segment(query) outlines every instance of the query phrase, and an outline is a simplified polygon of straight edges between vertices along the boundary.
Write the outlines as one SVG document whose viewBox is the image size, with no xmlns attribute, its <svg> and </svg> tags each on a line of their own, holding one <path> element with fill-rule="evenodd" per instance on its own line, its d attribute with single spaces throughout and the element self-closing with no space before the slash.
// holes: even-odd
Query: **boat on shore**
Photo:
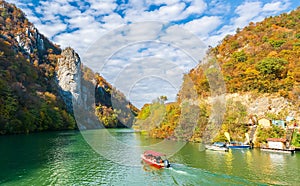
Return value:
<svg viewBox="0 0 300 186">
<path fill-rule="evenodd" d="M 228 152 L 229 150 L 229 149 L 226 145 L 226 143 L 222 142 L 216 142 L 211 145 L 205 145 L 205 148 L 209 150 L 218 151 Z"/>
<path fill-rule="evenodd" d="M 170 167 L 170 163 L 169 162 L 166 158 L 166 155 L 155 151 L 150 150 L 146 150 L 141 156 L 142 160 L 146 163 L 157 168 L 168 168 Z"/>
</svg>

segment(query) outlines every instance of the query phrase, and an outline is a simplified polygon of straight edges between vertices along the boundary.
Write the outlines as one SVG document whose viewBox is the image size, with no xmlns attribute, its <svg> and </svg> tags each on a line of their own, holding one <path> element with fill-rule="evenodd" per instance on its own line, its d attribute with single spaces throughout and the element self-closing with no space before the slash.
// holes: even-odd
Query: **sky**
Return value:
<svg viewBox="0 0 300 186">
<path fill-rule="evenodd" d="M 182 83 L 183 74 L 195 67 L 204 56 L 208 46 L 216 46 L 227 34 L 234 34 L 237 28 L 243 28 L 251 22 L 258 22 L 267 17 L 276 15 L 296 9 L 300 4 L 300 0 L 176 0 L 39 0 L 6 0 L 15 4 L 24 11 L 28 18 L 38 29 L 44 35 L 63 48 L 70 46 L 75 49 L 80 56 L 83 64 L 91 68 L 94 72 L 98 72 L 109 82 L 119 90 L 123 92 L 130 101 L 139 108 L 162 95 L 166 95 L 169 102 L 174 101 Z"/>
</svg>

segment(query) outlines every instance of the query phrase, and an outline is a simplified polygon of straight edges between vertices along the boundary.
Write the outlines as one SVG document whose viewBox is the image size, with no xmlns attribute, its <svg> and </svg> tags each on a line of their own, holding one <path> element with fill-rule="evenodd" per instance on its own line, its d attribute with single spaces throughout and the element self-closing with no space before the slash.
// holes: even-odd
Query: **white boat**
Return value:
<svg viewBox="0 0 300 186">
<path fill-rule="evenodd" d="M 209 150 L 217 151 L 221 151 L 228 152 L 229 150 L 225 143 L 221 142 L 216 142 L 211 145 L 205 145 L 205 148 Z"/>
</svg>

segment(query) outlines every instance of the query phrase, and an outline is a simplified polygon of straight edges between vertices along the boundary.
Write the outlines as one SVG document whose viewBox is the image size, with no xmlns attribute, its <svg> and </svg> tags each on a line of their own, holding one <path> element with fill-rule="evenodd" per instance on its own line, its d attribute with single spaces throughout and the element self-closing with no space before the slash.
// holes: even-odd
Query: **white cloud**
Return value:
<svg viewBox="0 0 300 186">
<path fill-rule="evenodd" d="M 270 3 L 267 3 L 263 6 L 262 10 L 265 11 L 272 11 L 276 12 L 284 10 L 290 5 L 290 2 L 288 1 L 274 1 Z"/>
<path fill-rule="evenodd" d="M 135 102 L 137 107 L 140 108 L 146 103 L 151 103 L 152 101 L 160 96 L 165 95 L 168 93 L 168 101 L 175 101 L 177 92 L 179 91 L 178 88 L 171 84 L 167 81 L 163 79 L 156 77 L 151 76 L 153 77 L 148 77 L 141 79 L 134 84 L 134 85 L 129 93 L 128 98 L 134 102 Z"/>
<path fill-rule="evenodd" d="M 55 27 L 54 27 L 52 23 L 48 22 L 44 24 L 39 23 L 36 25 L 39 29 L 39 31 L 49 37 L 49 36 L 52 37 L 57 34 L 66 30 L 67 26 L 66 24 L 57 22 Z"/>
<path fill-rule="evenodd" d="M 165 22 L 181 20 L 184 19 L 193 14 L 201 14 L 206 8 L 206 3 L 202 0 L 186 0 L 182 1 L 147 1 L 145 4 L 140 1 L 130 1 L 125 12 L 126 14 L 125 20 L 135 22 L 138 21 L 165 21 Z M 165 4 L 168 6 L 162 6 L 158 9 L 151 11 L 147 11 L 149 5 L 152 5 L 150 4 L 160 5 Z M 187 6 L 188 2 L 191 5 Z"/>
<path fill-rule="evenodd" d="M 146 0 L 145 4 L 148 5 L 152 5 L 152 4 L 156 5 L 160 5 L 164 4 L 169 5 L 175 4 L 181 1 L 179 0 Z"/>
<path fill-rule="evenodd" d="M 221 0 L 211 0 L 208 5 L 208 12 L 211 14 L 215 15 L 219 15 L 219 14 L 224 16 L 224 14 L 226 14 L 230 12 L 231 5 L 229 4 L 231 3 Z"/>
<path fill-rule="evenodd" d="M 213 35 L 203 39 L 206 44 L 211 46 L 215 46 L 219 44 L 222 39 L 224 38 L 226 33 L 221 33 L 223 34 Z"/>
<path fill-rule="evenodd" d="M 113 1 L 103 0 L 105 1 L 93 0 L 88 0 L 87 3 L 88 1 L 91 5 L 90 8 L 94 10 L 95 10 L 94 15 L 100 15 L 109 14 L 113 12 L 113 10 L 117 8 L 117 4 Z"/>
<path fill-rule="evenodd" d="M 237 7 L 235 11 L 238 15 L 238 17 L 234 18 L 234 22 L 235 26 L 239 27 L 243 27 L 247 25 L 250 21 L 258 15 L 259 15 L 262 9 L 261 7 L 262 3 L 260 2 L 245 2 L 245 3 Z"/>
<path fill-rule="evenodd" d="M 205 51 L 207 46 L 202 42 L 201 38 L 189 31 L 182 28 L 183 27 L 178 25 L 174 25 L 166 29 L 165 34 L 161 36 L 161 40 L 170 44 L 177 47 L 191 57 L 191 58 L 197 65 L 198 61 L 204 57 Z"/>
<path fill-rule="evenodd" d="M 190 1 L 191 5 L 184 11 L 185 16 L 188 16 L 192 14 L 199 14 L 203 13 L 203 12 L 207 7 L 206 3 L 204 1 L 200 0 L 194 0 Z"/>
<path fill-rule="evenodd" d="M 182 69 L 176 67 L 176 66 L 173 62 L 168 60 L 169 59 L 161 58 L 145 57 L 138 60 L 129 64 L 118 73 L 115 78 L 114 85 L 120 90 L 128 97 L 132 98 L 132 94 L 138 93 L 137 97 L 141 96 L 144 97 L 143 102 L 138 104 L 139 108 L 146 102 L 150 102 L 158 96 L 167 94 L 169 97 L 170 93 L 171 93 L 175 96 L 182 82 L 182 77 L 183 73 Z M 154 79 L 154 81 L 144 81 L 148 79 Z M 173 73 L 168 73 L 169 69 L 173 71 Z M 174 87 L 171 89 L 174 91 L 170 92 L 170 87 Z"/>
<path fill-rule="evenodd" d="M 139 9 L 136 7 L 132 8 L 134 9 L 129 9 L 125 11 L 126 13 L 126 20 L 129 21 L 135 22 L 146 21 L 170 21 L 179 19 L 179 17 L 181 13 L 184 9 L 185 8 L 185 4 L 183 3 L 177 3 L 168 6 L 164 6 L 160 7 L 160 9 L 152 11 L 146 11 L 147 7 L 144 7 Z"/>
<path fill-rule="evenodd" d="M 86 29 L 86 28 L 91 26 L 92 27 L 96 27 L 94 26 L 100 24 L 96 22 L 93 16 L 89 15 L 85 15 L 87 16 L 82 16 L 74 17 L 68 20 L 68 21 L 70 28 L 77 28 Z M 94 24 L 96 25 L 93 25 Z"/>
<path fill-rule="evenodd" d="M 197 19 L 195 19 L 183 25 L 183 28 L 188 30 L 200 37 L 205 36 L 207 36 L 207 34 L 214 30 L 219 26 L 221 25 L 222 21 L 221 22 L 221 17 L 217 16 L 207 16 Z"/>
</svg>

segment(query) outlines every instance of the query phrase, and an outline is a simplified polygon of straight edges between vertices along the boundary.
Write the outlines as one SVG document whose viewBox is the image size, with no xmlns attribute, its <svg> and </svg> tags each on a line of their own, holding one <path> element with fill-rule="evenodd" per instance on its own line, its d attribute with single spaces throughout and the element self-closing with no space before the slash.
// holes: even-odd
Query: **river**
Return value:
<svg viewBox="0 0 300 186">
<path fill-rule="evenodd" d="M 298 185 L 300 181 L 299 171 L 300 167 L 300 152 L 293 155 L 267 152 L 262 152 L 258 149 L 246 150 L 234 150 L 227 152 L 203 151 L 201 144 L 189 143 L 184 144 L 176 142 L 151 139 L 129 129 L 112 129 L 108 130 L 94 130 L 82 132 L 75 131 L 53 132 L 22 135 L 0 136 L 0 185 L 113 185 Z M 143 150 L 156 147 L 173 151 L 168 158 L 172 164 L 171 168 L 158 170 L 141 163 L 139 156 Z M 118 145 L 123 144 L 124 149 Z"/>
</svg>

